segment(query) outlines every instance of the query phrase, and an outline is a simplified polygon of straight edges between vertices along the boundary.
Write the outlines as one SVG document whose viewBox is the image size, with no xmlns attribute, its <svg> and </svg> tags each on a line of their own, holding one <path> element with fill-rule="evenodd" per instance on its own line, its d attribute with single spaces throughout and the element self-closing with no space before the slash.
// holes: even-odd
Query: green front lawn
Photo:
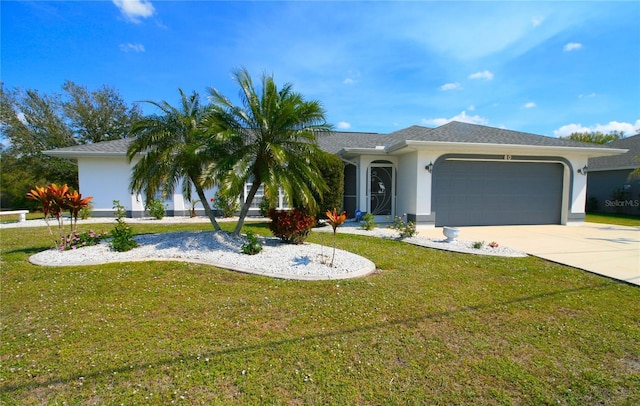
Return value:
<svg viewBox="0 0 640 406">
<path fill-rule="evenodd" d="M 588 213 L 586 216 L 585 221 L 589 222 L 611 224 L 627 226 L 632 226 L 636 227 L 640 226 L 640 216 L 631 216 L 611 214 Z"/>
<path fill-rule="evenodd" d="M 49 247 L 45 228 L 0 230 L 2 264 L 0 273 L 2 337 L 0 351 L 0 404 L 98 404 L 283 404 L 393 405 L 404 404 L 640 404 L 640 288 L 535 258 L 494 258 L 444 252 L 364 236 L 338 235 L 338 246 L 371 258 L 381 270 L 374 275 L 352 280 L 310 282 L 279 280 L 221 270 L 208 266 L 176 262 L 142 262 L 80 267 L 36 267 L 26 262 L 29 255 Z M 210 225 L 133 226 L 138 233 L 209 229 Z M 310 241 L 332 245 L 332 235 L 313 232 Z M 268 235 L 266 224 L 249 224 L 244 228 Z M 108 230 L 109 225 L 93 225 L 94 230 Z"/>
</svg>

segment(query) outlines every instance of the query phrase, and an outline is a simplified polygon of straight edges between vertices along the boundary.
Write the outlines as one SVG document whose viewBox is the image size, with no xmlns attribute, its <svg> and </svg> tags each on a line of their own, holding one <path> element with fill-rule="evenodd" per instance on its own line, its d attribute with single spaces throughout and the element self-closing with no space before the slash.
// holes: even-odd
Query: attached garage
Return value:
<svg viewBox="0 0 640 406">
<path fill-rule="evenodd" d="M 527 224 L 561 224 L 564 166 L 559 163 L 498 161 L 483 161 L 444 159 L 433 169 L 434 181 L 433 195 L 436 226 L 522 225 Z"/>
</svg>

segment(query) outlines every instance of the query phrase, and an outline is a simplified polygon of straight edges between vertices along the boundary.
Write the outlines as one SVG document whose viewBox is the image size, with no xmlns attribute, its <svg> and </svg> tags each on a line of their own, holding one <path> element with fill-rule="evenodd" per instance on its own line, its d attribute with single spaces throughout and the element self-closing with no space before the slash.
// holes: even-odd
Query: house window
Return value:
<svg viewBox="0 0 640 406">
<path fill-rule="evenodd" d="M 289 204 L 288 199 L 283 190 L 280 187 L 278 190 L 278 197 L 276 203 L 276 209 L 286 209 L 291 208 Z M 264 198 L 264 185 L 261 185 L 257 191 L 255 195 L 251 204 L 250 209 L 258 210 Z M 243 197 L 243 201 L 245 201 L 253 184 L 249 182 L 245 184 Z"/>
</svg>

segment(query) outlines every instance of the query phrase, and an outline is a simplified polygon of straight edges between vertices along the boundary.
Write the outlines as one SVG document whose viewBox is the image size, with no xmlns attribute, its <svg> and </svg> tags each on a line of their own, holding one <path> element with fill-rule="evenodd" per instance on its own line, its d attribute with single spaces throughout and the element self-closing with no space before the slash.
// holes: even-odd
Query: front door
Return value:
<svg viewBox="0 0 640 406">
<path fill-rule="evenodd" d="M 394 172 L 392 164 L 377 164 L 375 163 L 370 166 L 369 181 L 369 212 L 376 216 L 391 216 L 393 212 L 393 196 L 395 195 L 394 184 Z"/>
</svg>

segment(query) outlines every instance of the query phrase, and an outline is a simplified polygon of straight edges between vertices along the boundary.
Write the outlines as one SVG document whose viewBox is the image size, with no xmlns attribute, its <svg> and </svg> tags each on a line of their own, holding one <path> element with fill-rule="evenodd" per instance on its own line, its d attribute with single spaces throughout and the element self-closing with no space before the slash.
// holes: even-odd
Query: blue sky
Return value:
<svg viewBox="0 0 640 406">
<path fill-rule="evenodd" d="M 256 79 L 264 72 L 274 75 L 277 84 L 288 82 L 305 97 L 323 102 L 329 121 L 341 130 L 387 133 L 413 125 L 436 126 L 455 120 L 553 136 L 566 135 L 573 131 L 624 131 L 628 136 L 640 129 L 640 1 L 576 2 L 368 2 L 122 1 L 8 1 L 1 2 L 1 79 L 6 87 L 34 88 L 46 93 L 60 92 L 65 79 L 94 89 L 106 84 L 115 87 L 128 103 L 144 100 L 178 102 L 178 88 L 207 97 L 209 87 L 215 87 L 234 100 L 239 89 L 230 76 L 233 69 L 244 65 Z M 143 105 L 145 113 L 154 111 Z"/>
</svg>

